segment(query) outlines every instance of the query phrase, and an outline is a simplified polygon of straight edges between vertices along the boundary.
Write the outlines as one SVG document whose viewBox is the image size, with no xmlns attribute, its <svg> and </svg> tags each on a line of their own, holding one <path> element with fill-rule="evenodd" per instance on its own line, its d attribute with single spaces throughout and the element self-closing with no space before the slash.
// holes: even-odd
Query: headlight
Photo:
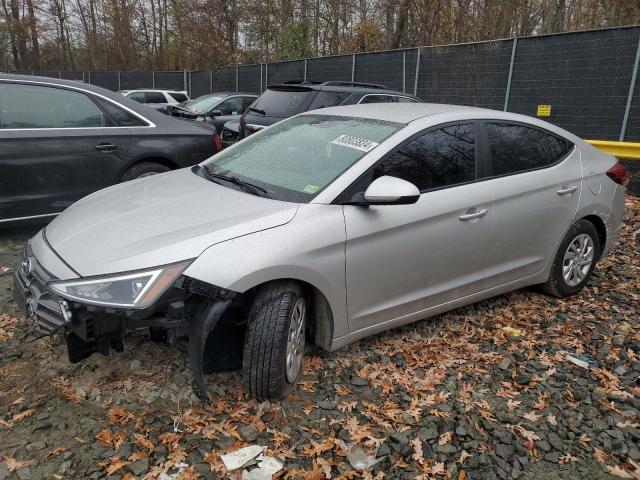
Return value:
<svg viewBox="0 0 640 480">
<path fill-rule="evenodd" d="M 65 298 L 91 304 L 109 306 L 141 309 L 150 305 L 159 298 L 187 267 L 190 261 L 159 267 L 155 269 L 116 275 L 90 278 L 79 280 L 53 282 L 47 285 L 51 290 Z"/>
</svg>

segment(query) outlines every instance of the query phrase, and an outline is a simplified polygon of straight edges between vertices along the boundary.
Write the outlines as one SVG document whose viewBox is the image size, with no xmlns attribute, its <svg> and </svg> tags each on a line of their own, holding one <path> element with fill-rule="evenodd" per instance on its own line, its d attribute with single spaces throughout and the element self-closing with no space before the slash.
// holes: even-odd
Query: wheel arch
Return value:
<svg viewBox="0 0 640 480">
<path fill-rule="evenodd" d="M 171 170 L 175 170 L 181 167 L 174 161 L 168 158 L 156 155 L 152 155 L 150 156 L 142 156 L 133 160 L 129 162 L 122 168 L 120 170 L 118 174 L 118 181 L 121 181 L 125 174 L 132 168 L 143 163 L 155 163 L 163 165 L 167 167 Z"/>
<path fill-rule="evenodd" d="M 595 215 L 587 215 L 581 218 L 581 220 L 586 220 L 593 224 L 598 234 L 599 248 L 598 256 L 600 255 L 605 247 L 607 238 L 607 231 L 606 226 L 603 220 L 599 216 Z"/>
<path fill-rule="evenodd" d="M 242 294 L 253 296 L 257 290 L 267 285 L 275 282 L 288 281 L 295 282 L 301 286 L 307 299 L 311 304 L 311 314 L 307 319 L 314 344 L 322 349 L 326 351 L 330 351 L 333 338 L 334 326 L 334 315 L 329 301 L 321 289 L 309 282 L 298 278 L 275 278 L 261 283 L 254 286 Z"/>
</svg>

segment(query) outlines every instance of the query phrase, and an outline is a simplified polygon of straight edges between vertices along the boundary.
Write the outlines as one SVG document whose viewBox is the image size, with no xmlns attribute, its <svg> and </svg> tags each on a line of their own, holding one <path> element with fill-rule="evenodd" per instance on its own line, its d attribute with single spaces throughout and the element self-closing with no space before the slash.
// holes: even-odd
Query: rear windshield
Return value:
<svg viewBox="0 0 640 480">
<path fill-rule="evenodd" d="M 261 95 L 251 107 L 260 110 L 264 111 L 266 116 L 284 118 L 300 113 L 301 107 L 310 95 L 315 95 L 317 91 L 311 90 L 282 90 L 268 89 Z"/>
<path fill-rule="evenodd" d="M 308 202 L 322 190 L 367 153 L 403 126 L 402 124 L 378 120 L 336 116 L 302 115 L 279 123 L 249 137 L 231 148 L 216 155 L 204 166 L 209 173 L 237 177 L 265 189 L 265 197 L 294 202 Z"/>
</svg>

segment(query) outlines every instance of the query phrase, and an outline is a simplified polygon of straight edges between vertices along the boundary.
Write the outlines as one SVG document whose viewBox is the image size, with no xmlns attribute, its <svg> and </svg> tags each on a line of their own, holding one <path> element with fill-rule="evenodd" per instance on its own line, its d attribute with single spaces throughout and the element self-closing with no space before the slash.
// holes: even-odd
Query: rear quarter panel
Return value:
<svg viewBox="0 0 640 480">
<path fill-rule="evenodd" d="M 617 237 L 623 221 L 624 209 L 624 187 L 617 184 L 606 175 L 607 170 L 617 163 L 617 159 L 600 151 L 591 145 L 581 141 L 580 146 L 582 154 L 582 162 L 584 185 L 580 202 L 577 218 L 581 218 L 590 215 L 596 215 L 603 220 L 607 230 L 607 241 L 603 248 L 603 255 L 608 254 Z"/>
<path fill-rule="evenodd" d="M 147 128 L 131 129 L 132 141 L 124 166 L 122 164 L 117 172 L 113 172 L 116 180 L 121 177 L 124 172 L 133 165 L 145 161 L 160 161 L 167 164 L 173 168 L 181 168 L 195 165 L 207 159 L 215 153 L 214 138 L 214 131 L 210 126 L 196 125 L 190 125 L 190 122 L 178 120 L 166 117 L 173 122 L 164 123 L 155 127 Z"/>
</svg>

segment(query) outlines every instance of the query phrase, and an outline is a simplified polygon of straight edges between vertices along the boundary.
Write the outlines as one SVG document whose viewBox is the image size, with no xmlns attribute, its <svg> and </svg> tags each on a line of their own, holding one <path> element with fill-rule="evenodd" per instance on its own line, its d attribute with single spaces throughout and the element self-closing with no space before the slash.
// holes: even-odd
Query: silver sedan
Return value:
<svg viewBox="0 0 640 480">
<path fill-rule="evenodd" d="M 248 138 L 194 168 L 183 169 L 110 187 L 77 202 L 29 241 L 15 275 L 16 298 L 47 332 L 64 328 L 72 362 L 94 353 L 121 349 L 127 333 L 134 329 L 188 336 L 195 391 L 206 398 L 201 375 L 220 366 L 243 366 L 248 393 L 259 399 L 282 399 L 293 387 L 301 372 L 305 345 L 311 342 L 331 351 L 363 337 L 515 289 L 538 284 L 549 294 L 561 297 L 577 294 L 588 282 L 598 260 L 608 253 L 617 237 L 623 217 L 625 170 L 618 162 L 560 128 L 537 119 L 498 111 L 433 104 L 376 104 L 322 109 L 293 117 Z"/>
</svg>

